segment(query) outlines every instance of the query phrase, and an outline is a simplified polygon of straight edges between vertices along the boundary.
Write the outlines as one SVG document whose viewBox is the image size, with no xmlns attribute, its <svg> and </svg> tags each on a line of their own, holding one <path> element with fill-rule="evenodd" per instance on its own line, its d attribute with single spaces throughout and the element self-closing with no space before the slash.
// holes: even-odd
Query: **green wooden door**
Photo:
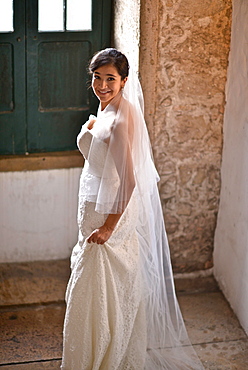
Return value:
<svg viewBox="0 0 248 370">
<path fill-rule="evenodd" d="M 15 22 L 19 24 L 22 34 L 16 26 L 13 33 L 1 34 L 1 40 L 5 38 L 12 38 L 12 48 L 14 57 L 17 61 L 14 67 L 14 84 L 13 90 L 15 94 L 14 103 L 14 109 L 10 112 L 11 107 L 10 98 L 6 98 L 4 92 L 0 94 L 1 104 L 0 120 L 1 132 L 1 152 L 8 154 L 71 150 L 76 148 L 75 140 L 82 124 L 87 118 L 89 114 L 96 111 L 97 102 L 90 89 L 86 88 L 89 77 L 87 73 L 87 63 L 94 52 L 109 45 L 110 35 L 110 20 L 111 0 L 92 0 L 92 18 L 90 30 L 71 30 L 74 17 L 71 22 L 67 14 L 69 1 L 57 0 L 53 2 L 58 4 L 62 2 L 60 26 L 57 25 L 59 9 L 53 9 L 49 7 L 51 23 L 46 29 L 39 18 L 41 11 L 38 0 L 15 0 L 15 8 L 18 4 L 22 10 L 23 15 L 18 14 L 19 19 L 15 18 Z M 6 60 L 10 53 L 5 44 L 0 43 L 0 49 L 5 50 Z M 9 81 L 11 72 L 5 73 L 3 81 Z M 20 111 L 16 111 L 18 98 L 20 101 Z M 9 103 L 9 111 L 4 110 Z M 20 85 L 14 85 L 18 79 Z M 83 3 L 87 0 L 78 0 Z M 13 122 L 10 126 L 10 117 Z"/>
<path fill-rule="evenodd" d="M 14 20 L 9 11 L 8 14 L 11 19 L 4 32 L 2 27 L 3 23 L 0 22 L 0 51 L 0 153 L 9 154 L 22 153 L 26 151 L 26 101 L 25 97 L 26 93 L 25 41 L 25 7 L 21 1 L 14 3 L 14 7 L 13 12 L 15 16 Z M 13 28 L 13 32 L 8 32 L 9 28 Z"/>
</svg>

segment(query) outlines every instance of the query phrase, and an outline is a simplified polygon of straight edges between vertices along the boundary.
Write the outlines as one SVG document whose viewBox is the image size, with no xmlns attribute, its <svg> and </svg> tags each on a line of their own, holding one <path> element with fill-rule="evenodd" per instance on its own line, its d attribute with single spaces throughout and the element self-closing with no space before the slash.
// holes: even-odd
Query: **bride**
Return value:
<svg viewBox="0 0 248 370">
<path fill-rule="evenodd" d="M 129 65 L 126 57 L 120 52 L 112 48 L 100 51 L 92 58 L 89 69 L 92 79 L 92 88 L 100 103 L 97 116 L 90 116 L 88 121 L 84 124 L 77 140 L 79 148 L 85 159 L 85 163 L 80 181 L 78 215 L 79 237 L 71 257 L 71 274 L 66 293 L 66 301 L 67 305 L 64 326 L 62 370 L 110 370 L 203 369 L 189 341 L 175 294 L 169 251 L 157 186 L 158 176 L 153 162 L 151 148 L 143 114 L 143 96 L 137 76 L 129 71 Z"/>
</svg>

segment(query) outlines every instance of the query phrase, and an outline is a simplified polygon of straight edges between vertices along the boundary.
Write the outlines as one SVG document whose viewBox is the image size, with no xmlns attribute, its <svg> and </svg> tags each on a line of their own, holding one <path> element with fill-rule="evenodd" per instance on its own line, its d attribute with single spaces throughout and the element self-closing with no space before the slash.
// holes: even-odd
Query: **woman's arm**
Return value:
<svg viewBox="0 0 248 370">
<path fill-rule="evenodd" d="M 99 244 L 103 244 L 109 239 L 113 232 L 115 227 L 117 224 L 122 214 L 109 214 L 104 224 L 100 227 L 94 230 L 87 239 L 88 243 L 92 243 L 91 242 Z"/>
</svg>

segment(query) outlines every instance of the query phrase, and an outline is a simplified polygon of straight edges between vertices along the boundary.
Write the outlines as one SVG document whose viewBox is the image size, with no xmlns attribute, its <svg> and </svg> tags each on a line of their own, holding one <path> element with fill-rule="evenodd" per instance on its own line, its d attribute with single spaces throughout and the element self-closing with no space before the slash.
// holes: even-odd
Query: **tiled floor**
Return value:
<svg viewBox="0 0 248 370">
<path fill-rule="evenodd" d="M 60 365 L 62 338 L 62 329 L 65 306 L 63 300 L 66 284 L 69 274 L 68 261 L 52 261 L 43 263 L 39 262 L 22 264 L 0 265 L 1 278 L 0 283 L 0 367 L 4 370 L 19 370 L 59 369 Z M 179 301 L 191 341 L 194 346 L 206 369 L 217 370 L 248 370 L 248 339 L 212 277 L 193 280 L 176 280 Z"/>
</svg>

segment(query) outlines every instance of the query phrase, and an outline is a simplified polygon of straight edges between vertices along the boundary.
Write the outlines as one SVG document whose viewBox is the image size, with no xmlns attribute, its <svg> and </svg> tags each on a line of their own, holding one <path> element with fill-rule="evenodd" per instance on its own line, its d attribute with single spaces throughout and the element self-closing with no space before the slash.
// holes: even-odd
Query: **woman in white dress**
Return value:
<svg viewBox="0 0 248 370">
<path fill-rule="evenodd" d="M 64 327 L 63 355 L 61 368 L 65 370 L 114 370 L 199 369 L 203 368 L 189 341 L 175 294 L 169 251 L 157 186 L 158 176 L 153 162 L 149 139 L 143 115 L 143 96 L 137 76 L 129 71 L 128 61 L 122 53 L 114 49 L 106 49 L 97 53 L 90 62 L 89 70 L 92 76 L 92 88 L 100 103 L 97 116 L 90 116 L 88 121 L 84 124 L 77 140 L 79 148 L 85 158 L 85 162 L 80 181 L 78 214 L 79 238 L 71 256 L 71 274 L 66 293 L 67 304 Z"/>
</svg>

